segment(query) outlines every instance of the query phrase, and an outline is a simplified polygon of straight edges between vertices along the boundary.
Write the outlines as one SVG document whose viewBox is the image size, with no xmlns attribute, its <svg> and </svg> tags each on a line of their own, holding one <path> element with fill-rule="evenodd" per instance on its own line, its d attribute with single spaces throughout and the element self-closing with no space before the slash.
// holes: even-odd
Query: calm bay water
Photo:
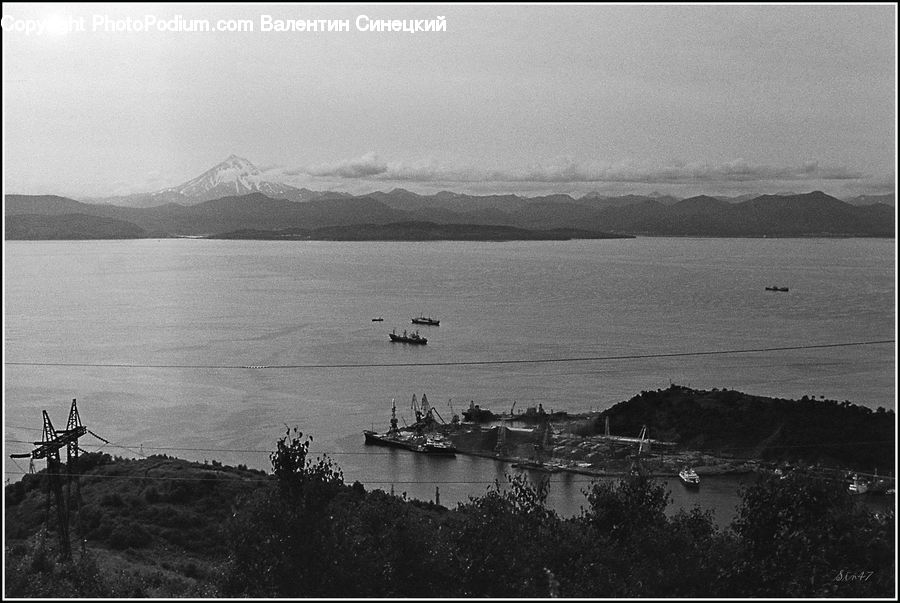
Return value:
<svg viewBox="0 0 900 603">
<path fill-rule="evenodd" d="M 823 396 L 873 407 L 896 405 L 895 346 L 888 344 L 728 354 L 643 358 L 639 356 L 892 340 L 895 334 L 895 241 L 868 239 L 727 239 L 641 238 L 630 240 L 488 243 L 375 243 L 164 240 L 5 243 L 5 362 L 4 374 L 6 450 L 24 452 L 39 434 L 41 410 L 47 409 L 57 428 L 63 426 L 70 401 L 77 397 L 83 421 L 95 433 L 132 450 L 268 468 L 267 452 L 290 425 L 314 436 L 312 451 L 332 455 L 348 479 L 430 500 L 439 486 L 443 505 L 477 494 L 512 469 L 502 463 L 480 458 L 437 459 L 363 446 L 362 429 L 386 429 L 392 398 L 408 421 L 410 396 L 424 393 L 446 418 L 472 400 L 496 410 L 531 406 L 578 411 L 606 408 L 645 390 L 667 387 L 672 382 L 699 388 L 726 388 L 779 397 Z M 735 502 L 735 478 L 709 478 L 696 495 L 671 484 L 676 506 L 711 506 L 726 520 Z M 564 514 L 578 512 L 587 477 L 554 475 L 550 500 Z M 441 327 L 419 327 L 430 340 L 426 347 L 390 343 L 387 332 L 413 328 L 408 319 L 421 314 L 439 317 Z M 537 363 L 407 366 L 376 365 L 576 358 L 589 360 Z M 18 479 L 20 467 L 6 459 L 7 478 Z M 133 457 L 130 451 L 106 444 L 105 452 Z M 791 287 L 787 293 L 765 291 L 767 284 Z M 89 437 L 83 447 L 96 450 L 102 443 Z"/>
</svg>

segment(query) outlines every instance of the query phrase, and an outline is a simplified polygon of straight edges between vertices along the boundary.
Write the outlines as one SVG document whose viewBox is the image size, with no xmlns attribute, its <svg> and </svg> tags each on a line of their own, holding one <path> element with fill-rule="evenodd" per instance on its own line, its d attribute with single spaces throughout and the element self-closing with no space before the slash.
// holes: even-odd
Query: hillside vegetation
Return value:
<svg viewBox="0 0 900 603">
<path fill-rule="evenodd" d="M 6 595 L 12 597 L 362 597 L 781 597 L 786 596 L 891 597 L 894 589 L 894 514 L 872 514 L 857 504 L 842 487 L 798 473 L 782 480 L 768 474 L 744 490 L 742 506 L 730 531 L 716 528 L 710 513 L 698 509 L 666 516 L 667 492 L 658 484 L 643 477 L 592 484 L 586 491 L 586 509 L 581 516 L 563 520 L 546 506 L 547 487 L 533 484 L 520 474 L 451 510 L 344 483 L 340 470 L 327 458 L 309 459 L 308 442 L 294 429 L 278 441 L 272 456 L 272 475 L 160 457 L 132 461 L 88 454 L 81 468 L 81 514 L 74 517 L 87 539 L 85 555 L 74 545 L 73 562 L 56 562 L 54 533 L 43 534 L 46 517 L 46 475 L 29 476 L 6 488 Z"/>
</svg>

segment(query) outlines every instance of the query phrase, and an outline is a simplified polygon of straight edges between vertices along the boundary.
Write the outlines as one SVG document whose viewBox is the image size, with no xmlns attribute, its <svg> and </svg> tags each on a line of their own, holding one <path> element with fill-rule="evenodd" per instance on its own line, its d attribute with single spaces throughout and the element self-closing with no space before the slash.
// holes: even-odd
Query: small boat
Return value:
<svg viewBox="0 0 900 603">
<path fill-rule="evenodd" d="M 429 454 L 444 455 L 454 455 L 458 451 L 451 442 L 442 436 L 438 435 L 425 437 L 424 452 Z"/>
<path fill-rule="evenodd" d="M 768 286 L 764 288 L 768 291 L 771 291 L 788 292 L 790 288 L 786 287 L 772 286 L 770 287 Z"/>
<path fill-rule="evenodd" d="M 416 344 L 427 344 L 427 338 L 420 336 L 418 331 L 408 334 L 406 330 L 404 330 L 402 335 L 397 334 L 395 330 L 391 333 L 389 333 L 390 340 L 393 342 L 398 342 Z"/>
<path fill-rule="evenodd" d="M 848 487 L 849 494 L 858 495 L 864 494 L 869 490 L 868 482 L 860 478 L 854 474 Z"/>
<path fill-rule="evenodd" d="M 678 475 L 680 480 L 687 488 L 696 489 L 700 487 L 700 476 L 691 468 L 686 467 L 680 471 Z"/>
<path fill-rule="evenodd" d="M 378 317 L 370 319 L 374 322 L 379 322 L 383 321 L 383 318 L 381 317 Z"/>
<path fill-rule="evenodd" d="M 417 324 L 435 326 L 439 326 L 440 322 L 439 320 L 429 317 L 419 316 L 421 317 L 412 318 L 411 321 L 413 324 Z"/>
</svg>

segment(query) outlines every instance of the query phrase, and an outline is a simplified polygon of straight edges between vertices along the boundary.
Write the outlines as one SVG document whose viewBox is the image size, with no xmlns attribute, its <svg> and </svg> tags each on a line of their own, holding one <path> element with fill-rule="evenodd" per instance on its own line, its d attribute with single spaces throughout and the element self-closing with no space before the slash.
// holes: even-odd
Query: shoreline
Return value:
<svg viewBox="0 0 900 603">
<path fill-rule="evenodd" d="M 617 468 L 612 470 L 601 468 L 570 466 L 563 465 L 557 460 L 552 460 L 542 465 L 550 469 L 552 473 L 571 473 L 585 475 L 593 477 L 626 477 L 630 472 L 628 468 Z M 706 466 L 693 467 L 700 476 L 744 475 L 760 471 L 761 460 L 747 459 L 742 465 L 726 467 Z M 468 450 L 457 448 L 456 454 L 495 460 L 513 465 L 525 463 L 535 463 L 532 459 L 516 456 L 503 455 L 495 452 Z M 678 478 L 678 470 L 649 470 L 642 472 L 649 477 Z M 727 465 L 732 465 L 732 463 L 723 463 Z M 701 454 L 699 451 L 692 451 Z"/>
</svg>

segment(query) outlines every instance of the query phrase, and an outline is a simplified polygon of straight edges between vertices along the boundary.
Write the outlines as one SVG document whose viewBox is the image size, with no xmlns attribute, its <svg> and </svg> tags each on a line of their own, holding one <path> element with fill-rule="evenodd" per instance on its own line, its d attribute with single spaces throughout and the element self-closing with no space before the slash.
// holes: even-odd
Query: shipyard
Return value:
<svg viewBox="0 0 900 603">
<path fill-rule="evenodd" d="M 468 407 L 456 414 L 449 400 L 450 419 L 446 420 L 423 392 L 420 402 L 414 393 L 409 406 L 414 420 L 399 427 L 396 406 L 392 400 L 390 428 L 381 435 L 374 430 L 365 430 L 366 444 L 389 446 L 424 453 L 462 454 L 490 458 L 508 463 L 514 468 L 546 473 L 567 472 L 597 477 L 628 476 L 638 473 L 651 477 L 678 477 L 687 488 L 698 488 L 701 476 L 771 472 L 783 477 L 794 471 L 816 474 L 838 483 L 851 494 L 894 494 L 895 482 L 892 469 L 879 475 L 876 466 L 871 473 L 860 471 L 858 466 L 842 465 L 838 462 L 824 463 L 819 459 L 813 464 L 784 453 L 786 449 L 770 442 L 768 452 L 757 445 L 755 455 L 746 450 L 742 454 L 713 448 L 691 447 L 682 442 L 651 437 L 648 425 L 644 424 L 635 436 L 613 432 L 609 412 L 570 413 L 563 411 L 545 410 L 542 403 L 515 413 L 515 401 L 509 411 L 496 413 L 470 400 Z M 666 390 L 658 390 L 658 394 L 698 397 L 711 392 L 699 392 L 673 384 Z"/>
</svg>

